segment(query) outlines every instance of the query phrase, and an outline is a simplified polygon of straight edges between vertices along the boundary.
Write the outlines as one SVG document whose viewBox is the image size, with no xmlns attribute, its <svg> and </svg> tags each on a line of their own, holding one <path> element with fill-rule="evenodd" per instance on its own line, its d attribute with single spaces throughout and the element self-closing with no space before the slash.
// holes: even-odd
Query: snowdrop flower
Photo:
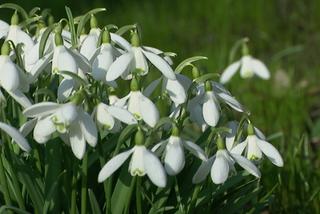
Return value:
<svg viewBox="0 0 320 214">
<path fill-rule="evenodd" d="M 34 44 L 34 42 L 30 36 L 25 32 L 24 32 L 18 24 L 19 24 L 19 18 L 17 12 L 18 11 L 15 11 L 11 19 L 11 25 L 9 25 L 5 22 L 0 20 L 0 39 L 4 37 L 5 37 L 6 40 L 10 40 L 16 45 L 20 44 L 21 42 L 24 46 L 24 50 L 26 51 L 32 48 Z"/>
<path fill-rule="evenodd" d="M 252 56 L 248 55 L 244 55 L 240 60 L 233 63 L 226 68 L 223 72 L 219 81 L 223 84 L 227 83 L 235 74 L 240 67 L 240 76 L 243 78 L 250 78 L 256 75 L 261 78 L 264 79 L 269 79 L 270 77 L 270 73 L 268 69 L 265 64 L 261 61 L 252 57 Z"/>
<path fill-rule="evenodd" d="M 29 89 L 29 85 L 27 81 L 26 77 L 23 72 L 17 65 L 12 62 L 9 56 L 10 51 L 10 47 L 9 42 L 4 42 L 4 43 L 1 49 L 0 62 L 0 86 L 6 90 L 15 100 L 25 108 L 31 105 L 31 104 L 30 100 L 21 92 L 23 91 L 27 92 Z"/>
<path fill-rule="evenodd" d="M 159 112 L 157 108 L 153 102 L 150 99 L 143 95 L 139 88 L 137 79 L 133 78 L 130 86 L 131 90 L 129 94 L 115 103 L 116 106 L 122 106 L 122 107 L 126 106 L 127 110 L 133 114 L 138 120 L 142 120 L 151 127 L 155 126 L 159 119 Z"/>
<path fill-rule="evenodd" d="M 12 127 L 4 123 L 0 122 L 0 129 L 2 130 L 10 136 L 17 144 L 22 150 L 26 152 L 30 152 L 31 148 L 28 143 L 26 139 L 24 137 L 19 131 Z"/>
<path fill-rule="evenodd" d="M 257 136 L 255 133 L 257 133 L 257 128 L 256 130 L 250 122 L 248 125 L 248 135 L 246 139 L 241 143 L 237 145 L 232 149 L 235 153 L 240 154 L 242 154 L 245 149 L 246 155 L 246 157 L 250 160 L 257 160 L 257 161 L 262 159 L 263 154 L 275 165 L 279 167 L 282 167 L 284 163 L 282 158 L 280 154 L 276 148 L 271 144 L 267 142 L 263 136 L 261 138 L 261 134 Z"/>
<path fill-rule="evenodd" d="M 99 173 L 98 178 L 98 182 L 102 182 L 112 175 L 132 154 L 131 160 L 129 166 L 129 171 L 132 176 L 142 176 L 147 175 L 152 182 L 154 184 L 159 187 L 165 187 L 167 182 L 166 174 L 164 169 L 160 161 L 155 154 L 147 149 L 143 144 L 144 142 L 144 137 L 142 131 L 139 129 L 135 136 L 135 141 L 136 145 L 131 149 L 127 151 L 121 153 L 115 156 L 105 164 Z"/>
<path fill-rule="evenodd" d="M 96 120 L 99 127 L 104 130 L 109 130 L 111 131 L 116 128 L 122 125 L 120 124 L 116 124 L 120 122 L 120 121 L 129 125 L 138 123 L 137 122 L 137 121 L 133 115 L 125 109 L 121 107 L 116 106 L 112 105 L 108 105 L 103 103 L 99 103 L 96 108 L 95 113 Z"/>
<path fill-rule="evenodd" d="M 131 39 L 132 47 L 125 53 L 119 57 L 114 61 L 110 67 L 106 77 L 106 81 L 112 81 L 116 79 L 121 76 L 124 79 L 132 79 L 132 73 L 136 73 L 139 75 L 146 75 L 149 69 L 148 64 L 148 59 L 167 79 L 175 80 L 176 78 L 175 74 L 169 64 L 161 57 L 154 53 L 144 49 L 140 45 L 138 34 L 134 32 Z"/>
<path fill-rule="evenodd" d="M 97 142 L 97 129 L 91 116 L 87 113 L 79 106 L 75 103 L 71 102 L 64 104 L 60 104 L 49 102 L 42 102 L 25 109 L 24 114 L 25 116 L 34 118 L 38 118 L 36 125 L 35 124 L 33 135 L 35 140 L 39 143 L 46 143 L 51 137 L 53 133 L 57 132 L 60 134 L 66 134 L 70 142 L 71 148 L 74 154 L 78 159 L 82 159 L 84 155 L 86 147 L 86 141 L 90 146 L 95 147 Z"/>
<path fill-rule="evenodd" d="M 202 160 L 206 162 L 207 158 L 203 150 L 197 145 L 190 141 L 184 140 L 179 136 L 179 132 L 178 128 L 174 126 L 172 130 L 172 133 L 169 139 L 163 141 L 157 144 L 153 147 L 152 151 L 161 150 L 163 150 L 159 152 L 162 152 L 164 150 L 164 155 L 165 169 L 168 174 L 173 176 L 176 175 L 181 172 L 184 167 L 185 163 L 185 159 L 184 148 L 188 150 L 197 157 Z"/>
<path fill-rule="evenodd" d="M 199 124 L 203 129 L 208 125 L 212 127 L 216 126 L 220 118 L 220 104 L 219 100 L 223 102 L 235 110 L 239 112 L 244 112 L 244 108 L 242 106 L 221 84 L 211 81 L 206 81 L 206 83 L 198 86 L 197 94 L 188 104 L 188 109 L 190 113 L 190 119 L 195 122 Z"/>
<path fill-rule="evenodd" d="M 95 52 L 96 51 L 99 38 L 101 30 L 98 27 L 97 19 L 96 19 L 94 15 L 92 15 L 90 21 L 90 26 L 91 28 L 89 34 L 85 37 L 81 43 L 80 52 L 83 56 L 84 56 L 89 60 L 91 59 Z"/>
<path fill-rule="evenodd" d="M 245 158 L 237 154 L 235 154 L 226 150 L 224 143 L 221 137 L 218 137 L 217 144 L 218 150 L 215 155 L 210 158 L 206 161 L 202 162 L 199 168 L 195 174 L 192 180 L 193 183 L 199 183 L 205 180 L 210 171 L 212 181 L 216 184 L 220 184 L 224 183 L 227 179 L 229 175 L 230 170 L 236 171 L 234 165 L 236 163 L 251 174 L 258 178 L 261 176 L 258 168 L 251 162 Z"/>
</svg>

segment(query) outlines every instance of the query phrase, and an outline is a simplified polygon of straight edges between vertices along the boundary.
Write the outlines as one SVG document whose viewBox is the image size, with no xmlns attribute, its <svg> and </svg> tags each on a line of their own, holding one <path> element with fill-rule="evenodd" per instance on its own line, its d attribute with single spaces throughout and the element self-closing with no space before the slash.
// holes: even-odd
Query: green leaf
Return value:
<svg viewBox="0 0 320 214">
<path fill-rule="evenodd" d="M 41 10 L 41 8 L 39 7 L 36 7 L 32 8 L 29 12 L 29 16 L 31 17 L 35 15 L 36 15 L 37 12 Z"/>
<path fill-rule="evenodd" d="M 29 17 L 27 12 L 20 6 L 16 4 L 12 3 L 3 3 L 5 4 L 1 4 L 0 7 L 1 8 L 7 8 L 11 9 L 16 10 L 22 15 L 24 19 L 28 19 Z"/>
<path fill-rule="evenodd" d="M 7 211 L 9 211 L 10 210 L 15 212 L 13 213 L 20 214 L 32 214 L 28 212 L 19 208 L 13 206 L 3 205 L 5 206 L 1 206 L 0 210 L 0 214 L 11 213 Z"/>
<path fill-rule="evenodd" d="M 48 26 L 50 27 L 47 27 L 45 31 L 43 33 L 41 37 L 40 43 L 39 46 L 39 58 L 42 58 L 44 54 L 45 47 L 48 39 L 53 29 L 53 26 Z"/>
<path fill-rule="evenodd" d="M 50 97 L 50 100 L 56 100 L 56 96 L 52 90 L 45 88 L 41 88 L 34 92 L 33 96 L 37 96 L 42 95 Z"/>
<path fill-rule="evenodd" d="M 203 60 L 206 59 L 204 60 L 208 59 L 207 57 L 203 56 L 196 56 L 188 58 L 183 61 L 176 67 L 175 71 L 178 73 L 180 73 L 186 66 L 190 66 L 191 64 L 192 63 L 199 60 Z"/>
<path fill-rule="evenodd" d="M 42 17 L 40 16 L 34 16 L 36 17 L 29 18 L 18 24 L 22 27 L 23 28 L 24 28 L 35 22 L 39 21 Z"/>
<path fill-rule="evenodd" d="M 134 132 L 137 128 L 137 125 L 136 124 L 132 124 L 132 125 L 127 126 L 121 133 L 118 139 L 118 145 L 120 142 L 120 144 L 124 142 L 131 137 Z"/>
<path fill-rule="evenodd" d="M 71 33 L 71 41 L 72 47 L 76 47 L 78 43 L 78 38 L 75 30 L 75 26 L 73 16 L 71 11 L 69 7 L 65 6 L 65 8 L 68 18 L 69 29 Z"/>
<path fill-rule="evenodd" d="M 169 125 L 173 124 L 173 122 L 172 118 L 168 117 L 163 117 L 165 118 L 161 118 L 157 123 L 154 128 L 154 130 L 157 130 L 158 129 L 162 126 L 166 124 L 171 124 Z"/>
<path fill-rule="evenodd" d="M 91 10 L 82 16 L 81 17 L 78 24 L 77 31 L 77 36 L 80 37 L 82 31 L 87 22 L 90 18 L 90 16 L 100 12 L 106 11 L 106 8 L 97 8 L 92 10 Z"/>
<path fill-rule="evenodd" d="M 95 196 L 93 191 L 90 189 L 88 189 L 88 193 L 91 207 L 92 209 L 92 213 L 96 214 L 100 214 L 102 213 L 99 207 L 99 204 Z"/>
</svg>

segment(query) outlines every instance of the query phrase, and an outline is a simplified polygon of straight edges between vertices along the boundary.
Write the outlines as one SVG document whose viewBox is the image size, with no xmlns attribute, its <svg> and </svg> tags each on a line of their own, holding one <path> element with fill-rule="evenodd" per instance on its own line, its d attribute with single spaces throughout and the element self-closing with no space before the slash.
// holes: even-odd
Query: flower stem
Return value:
<svg viewBox="0 0 320 214">
<path fill-rule="evenodd" d="M 82 176 L 81 193 L 81 214 L 86 214 L 87 206 L 87 181 L 88 163 L 88 153 L 86 153 L 82 161 Z"/>
<path fill-rule="evenodd" d="M 195 208 L 197 198 L 200 191 L 200 185 L 197 185 L 194 189 L 191 200 L 188 210 L 188 213 L 192 213 L 194 208 Z"/>
<path fill-rule="evenodd" d="M 74 161 L 73 170 L 72 180 L 71 187 L 72 188 L 71 193 L 71 209 L 70 213 L 72 214 L 76 214 L 76 191 L 77 175 L 77 161 Z"/>
<path fill-rule="evenodd" d="M 137 177 L 136 186 L 136 202 L 137 214 L 142 214 L 142 210 L 141 195 L 141 177 Z"/>
</svg>

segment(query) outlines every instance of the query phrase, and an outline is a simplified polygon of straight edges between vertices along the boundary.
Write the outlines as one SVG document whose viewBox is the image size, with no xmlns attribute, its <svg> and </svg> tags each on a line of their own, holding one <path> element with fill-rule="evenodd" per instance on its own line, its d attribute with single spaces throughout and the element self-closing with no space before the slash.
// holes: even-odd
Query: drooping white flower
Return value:
<svg viewBox="0 0 320 214">
<path fill-rule="evenodd" d="M 132 37 L 132 46 L 127 52 L 123 54 L 115 60 L 110 67 L 106 77 L 106 81 L 111 81 L 115 80 L 119 77 L 122 76 L 123 79 L 132 79 L 132 73 L 135 73 L 139 75 L 145 75 L 149 72 L 148 60 L 168 79 L 175 80 L 176 78 L 175 74 L 169 64 L 161 57 L 154 53 L 147 50 L 140 46 L 138 36 L 135 32 Z"/>
<path fill-rule="evenodd" d="M 5 42 L 3 45 L 1 52 L 0 59 L 0 86 L 6 90 L 10 95 L 12 97 L 20 104 L 25 108 L 30 106 L 31 104 L 30 100 L 22 93 L 22 91 L 26 92 L 29 90 L 29 86 L 27 78 L 24 74 L 22 70 L 14 63 L 11 60 L 8 54 L 9 54 L 10 50 L 9 43 Z"/>
<path fill-rule="evenodd" d="M 101 30 L 98 28 L 91 28 L 90 32 L 89 33 L 83 40 L 81 44 L 80 53 L 84 56 L 89 60 L 92 58 L 97 48 L 97 46 Z"/>
<path fill-rule="evenodd" d="M 246 139 L 241 143 L 235 146 L 232 150 L 233 152 L 237 154 L 242 154 L 244 150 L 245 151 L 246 157 L 250 160 L 261 160 L 263 156 L 263 154 L 275 165 L 279 167 L 282 167 L 284 163 L 282 158 L 280 154 L 276 148 L 271 144 L 266 141 L 263 137 L 258 137 L 255 133 L 257 132 L 252 125 L 253 124 L 248 124 L 248 135 Z"/>
<path fill-rule="evenodd" d="M 109 161 L 106 163 L 99 173 L 98 178 L 98 182 L 102 182 L 112 175 L 129 157 L 131 155 L 132 155 L 129 167 L 129 171 L 132 176 L 142 176 L 147 175 L 154 184 L 159 187 L 165 187 L 167 179 L 166 178 L 166 174 L 164 169 L 159 159 L 143 145 L 136 145 L 131 149 L 127 151 L 121 153 L 115 156 Z"/>
<path fill-rule="evenodd" d="M 199 183 L 205 180 L 205 179 L 210 172 L 212 181 L 216 184 L 221 184 L 225 182 L 229 176 L 231 170 L 235 171 L 234 163 L 236 163 L 251 174 L 259 178 L 261 175 L 259 169 L 250 161 L 244 157 L 240 155 L 232 153 L 225 149 L 221 138 L 220 142 L 218 138 L 218 150 L 215 155 L 210 158 L 206 161 L 202 162 L 199 168 L 195 174 L 192 180 L 193 183 Z"/>
<path fill-rule="evenodd" d="M 250 78 L 254 76 L 255 75 L 263 79 L 269 79 L 270 77 L 270 73 L 268 69 L 265 64 L 261 61 L 249 55 L 244 55 L 240 60 L 233 63 L 226 68 L 223 72 L 219 81 L 223 84 L 227 83 L 235 74 L 239 69 L 240 67 L 240 76 L 243 78 Z"/>
<path fill-rule="evenodd" d="M 163 141 L 155 145 L 152 150 L 153 151 L 161 150 L 160 153 L 164 150 L 164 157 L 165 169 L 168 174 L 173 176 L 176 175 L 181 172 L 184 167 L 185 163 L 185 158 L 184 149 L 188 150 L 194 155 L 200 159 L 204 161 L 208 160 L 203 150 L 197 145 L 190 141 L 184 140 L 180 138 L 182 137 L 177 136 L 178 132 L 176 127 L 174 127 L 174 129 L 173 133 L 169 138 L 169 139 Z"/>
<path fill-rule="evenodd" d="M 13 141 L 17 143 L 17 144 L 23 151 L 30 152 L 31 148 L 28 143 L 27 141 L 21 133 L 13 127 L 7 124 L 0 122 L 0 129 L 2 130 L 10 136 L 13 140 Z"/>
<path fill-rule="evenodd" d="M 11 23 L 10 25 L 5 22 L 1 20 L 0 21 L 0 39 L 4 37 L 6 41 L 11 40 L 15 45 L 22 44 L 24 45 L 24 49 L 25 51 L 29 50 L 33 47 L 34 43 L 33 39 L 31 37 L 28 33 L 24 32 L 19 25 L 19 18 L 17 12 L 15 12 L 12 17 L 11 19 Z"/>
<path fill-rule="evenodd" d="M 188 106 L 188 110 L 190 113 L 190 119 L 195 122 L 204 129 L 208 125 L 214 127 L 216 126 L 220 118 L 220 101 L 221 101 L 229 106 L 233 109 L 239 112 L 244 112 L 244 109 L 240 103 L 231 95 L 229 91 L 224 88 L 221 84 L 211 81 L 212 82 L 207 81 L 205 85 L 204 84 L 197 86 L 197 94 L 194 98 L 189 101 Z"/>
<path fill-rule="evenodd" d="M 92 147 L 96 146 L 97 140 L 97 129 L 95 124 L 93 120 L 89 114 L 84 111 L 81 107 L 72 102 L 64 104 L 60 104 L 49 102 L 43 102 L 34 105 L 28 108 L 24 111 L 25 116 L 39 119 L 35 125 L 33 135 L 35 140 L 39 143 L 46 143 L 51 137 L 54 132 L 57 132 L 61 134 L 65 134 L 68 138 L 73 152 L 78 159 L 82 159 L 85 152 L 86 146 L 86 142 Z"/>
</svg>

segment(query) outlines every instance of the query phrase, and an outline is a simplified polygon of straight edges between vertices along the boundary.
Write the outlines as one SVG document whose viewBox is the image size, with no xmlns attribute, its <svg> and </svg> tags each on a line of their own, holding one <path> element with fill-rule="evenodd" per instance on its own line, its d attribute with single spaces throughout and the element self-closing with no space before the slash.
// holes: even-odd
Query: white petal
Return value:
<svg viewBox="0 0 320 214">
<path fill-rule="evenodd" d="M 151 150 L 153 152 L 157 152 L 161 154 L 165 148 L 166 143 L 167 145 L 167 140 L 163 140 L 165 141 L 162 141 L 153 146 Z M 161 151 L 158 150 L 163 150 Z"/>
<path fill-rule="evenodd" d="M 210 171 L 212 166 L 215 159 L 215 156 L 212 157 L 205 161 L 203 161 L 198 169 L 192 179 L 192 183 L 197 184 L 205 180 Z"/>
<path fill-rule="evenodd" d="M 270 73 L 268 69 L 264 63 L 259 60 L 255 59 L 252 59 L 251 63 L 252 63 L 253 72 L 258 76 L 262 78 L 263 79 L 269 79 L 270 77 Z"/>
<path fill-rule="evenodd" d="M 242 112 L 244 112 L 244 109 L 240 103 L 233 97 L 225 93 L 218 93 L 218 96 L 227 104 L 232 108 L 237 111 Z"/>
<path fill-rule="evenodd" d="M 20 91 L 18 90 L 14 90 L 16 91 L 7 91 L 10 95 L 12 97 L 24 108 L 27 108 L 31 106 L 32 104 L 30 100 Z"/>
<path fill-rule="evenodd" d="M 33 105 L 23 111 L 23 114 L 27 117 L 39 117 L 51 114 L 55 112 L 60 106 L 59 104 L 51 102 L 42 102 Z"/>
<path fill-rule="evenodd" d="M 188 150 L 194 155 L 200 159 L 204 161 L 208 160 L 207 159 L 207 157 L 205 153 L 201 147 L 194 143 L 190 141 L 183 141 L 183 143 L 184 147 Z"/>
<path fill-rule="evenodd" d="M 1 20 L 0 21 L 0 39 L 7 35 L 9 30 L 9 24 L 8 24 L 5 22 Z"/>
<path fill-rule="evenodd" d="M 110 176 L 127 160 L 134 150 L 135 149 L 130 149 L 130 150 L 123 152 L 115 156 L 110 160 L 106 163 L 100 171 L 98 177 L 98 182 L 100 183 L 107 179 Z"/>
<path fill-rule="evenodd" d="M 185 164 L 185 157 L 183 148 L 181 140 L 179 137 L 171 136 L 169 139 L 169 141 L 166 146 L 165 159 L 164 158 L 165 165 L 165 169 L 168 174 L 172 176 L 176 175 L 181 172 Z"/>
<path fill-rule="evenodd" d="M 232 154 L 232 156 L 239 165 L 251 174 L 259 178 L 261 175 L 261 174 L 258 168 L 250 161 L 244 157 L 240 155 L 234 154 Z"/>
<path fill-rule="evenodd" d="M 65 47 L 61 47 L 60 52 L 57 58 L 57 69 L 60 71 L 67 71 L 75 73 L 77 73 L 78 69 L 77 63 L 73 57 L 67 50 Z M 70 79 L 72 77 L 67 76 L 64 78 L 68 78 Z M 55 69 L 54 67 L 53 69 Z"/>
<path fill-rule="evenodd" d="M 7 133 L 18 145 L 23 151 L 29 152 L 31 149 L 27 141 L 21 133 L 16 129 L 4 123 L 0 122 L 0 129 L 1 129 Z"/>
<path fill-rule="evenodd" d="M 17 69 L 15 64 L 9 59 L 8 58 L 1 68 L 0 75 L 0 85 L 2 85 L 4 89 L 8 90 L 6 91 L 14 90 L 18 89 L 20 82 L 19 77 L 19 73 Z"/>
<path fill-rule="evenodd" d="M 220 82 L 223 84 L 227 83 L 234 75 L 236 73 L 240 66 L 240 62 L 238 61 L 236 62 L 235 62 L 228 66 L 223 72 L 220 78 Z"/>
<path fill-rule="evenodd" d="M 56 129 L 50 117 L 45 117 L 47 118 L 39 119 L 34 128 L 33 136 L 36 142 L 40 143 L 41 144 L 45 143 L 50 139 L 52 134 L 56 131 Z"/>
<path fill-rule="evenodd" d="M 95 124 L 93 120 L 90 115 L 86 112 L 82 111 L 81 116 L 81 122 L 80 120 L 81 126 L 81 130 L 84 136 L 84 137 L 90 146 L 95 147 L 97 143 L 98 137 L 98 132 Z"/>
<path fill-rule="evenodd" d="M 167 180 L 165 171 L 160 161 L 153 153 L 148 151 L 149 150 L 145 150 L 144 153 L 144 166 L 147 174 L 149 178 L 152 182 L 154 184 L 157 186 L 162 188 L 166 186 Z"/>
<path fill-rule="evenodd" d="M 172 80 L 168 79 L 165 83 L 165 87 L 169 95 L 171 100 L 175 103 L 177 104 L 181 104 L 185 102 L 187 98 L 187 96 L 184 88 L 181 83 L 177 80 Z"/>
<path fill-rule="evenodd" d="M 25 50 L 30 50 L 34 45 L 34 43 L 31 37 L 25 32 L 20 29 L 18 30 L 17 31 L 17 43 L 23 43 L 25 46 Z"/>
<path fill-rule="evenodd" d="M 73 57 L 76 63 L 78 68 L 79 68 L 85 73 L 89 72 L 91 68 L 91 65 L 88 59 L 81 54 L 75 49 L 69 49 L 67 50 L 69 54 Z"/>
<path fill-rule="evenodd" d="M 80 49 L 80 53 L 84 56 L 89 60 L 90 60 L 94 53 L 97 48 L 98 38 L 95 34 L 89 34 L 85 39 L 82 44 Z"/>
<path fill-rule="evenodd" d="M 211 175 L 212 181 L 216 184 L 220 184 L 224 183 L 227 179 L 229 174 L 229 165 L 228 161 L 225 157 L 223 153 L 223 151 L 219 150 L 218 151 L 216 155 L 216 158 L 212 166 L 211 171 Z"/>
<path fill-rule="evenodd" d="M 248 143 L 248 142 L 246 139 L 244 142 L 240 143 L 232 148 L 230 152 L 233 154 L 236 154 L 241 155 L 246 147 L 247 147 Z"/>
<path fill-rule="evenodd" d="M 31 77 L 30 82 L 34 82 L 37 78 L 45 69 L 48 65 L 53 56 L 53 52 L 50 53 L 44 56 L 40 59 L 34 64 L 29 72 L 32 76 L 32 79 Z"/>
<path fill-rule="evenodd" d="M 74 88 L 75 83 L 73 79 L 63 79 L 58 87 L 57 93 L 58 97 L 58 99 L 60 102 L 64 102 L 67 98 L 69 98 Z"/>
<path fill-rule="evenodd" d="M 230 150 L 234 147 L 235 139 L 237 132 L 238 126 L 238 122 L 236 121 L 230 121 L 227 126 L 231 129 L 231 133 L 227 133 L 225 137 L 226 147 L 228 151 L 232 151 Z"/>
<path fill-rule="evenodd" d="M 147 51 L 143 51 L 144 54 L 148 59 L 163 75 L 169 79 L 175 80 L 176 78 L 175 74 L 171 67 L 170 66 L 164 59 L 157 55 L 153 53 Z"/>
<path fill-rule="evenodd" d="M 109 43 L 109 48 L 105 47 L 102 50 L 101 48 L 101 52 L 95 59 L 92 66 L 92 75 L 95 80 L 105 81 L 106 77 L 106 74 L 109 68 L 113 62 L 114 61 L 114 57 L 112 51 L 112 47 Z"/>
<path fill-rule="evenodd" d="M 155 126 L 159 119 L 159 112 L 157 108 L 153 102 L 149 100 L 150 99 L 146 97 L 140 93 L 140 97 L 139 102 L 140 100 L 139 106 L 142 119 L 150 126 L 153 127 Z"/>
<path fill-rule="evenodd" d="M 211 126 L 214 127 L 216 126 L 219 120 L 220 116 L 220 107 L 218 102 L 213 92 L 206 92 L 206 95 L 205 100 L 202 107 L 203 117 L 206 123 Z"/>
<path fill-rule="evenodd" d="M 74 154 L 78 159 L 82 159 L 85 153 L 86 145 L 85 139 L 83 133 L 82 135 L 81 126 L 79 122 L 80 121 L 75 121 L 70 127 L 69 133 L 70 137 L 70 142 L 71 148 Z"/>
<path fill-rule="evenodd" d="M 131 52 L 127 52 L 129 53 L 126 53 L 117 58 L 110 67 L 108 73 L 107 71 L 106 80 L 108 81 L 112 81 L 116 79 L 124 73 L 128 67 L 133 58 L 133 54 Z"/>
<path fill-rule="evenodd" d="M 130 125 L 132 124 L 136 124 L 137 122 L 137 121 L 133 115 L 128 111 L 120 107 L 114 106 L 109 106 L 108 109 L 109 113 L 114 117 L 123 122 Z"/>
<path fill-rule="evenodd" d="M 21 126 L 19 130 L 24 137 L 25 135 L 25 137 L 31 133 L 31 132 L 34 128 L 37 123 L 37 118 L 34 118 L 26 122 Z"/>
<path fill-rule="evenodd" d="M 254 73 L 252 63 L 252 57 L 250 56 L 243 56 L 241 59 L 241 63 L 240 74 L 242 78 L 249 78 L 253 77 Z"/>
<path fill-rule="evenodd" d="M 257 140 L 257 144 L 258 146 L 261 150 L 274 165 L 281 167 L 283 167 L 283 160 L 280 154 L 276 148 L 271 144 L 265 141 L 258 139 Z"/>
<path fill-rule="evenodd" d="M 185 90 L 185 91 L 189 91 L 188 90 L 190 87 L 192 83 L 192 82 L 187 76 L 180 74 L 176 74 L 176 77 L 179 82 L 180 83 L 181 83 Z"/>
<path fill-rule="evenodd" d="M 141 74 L 146 74 L 148 71 L 148 63 L 145 57 L 142 52 L 142 49 L 139 47 L 132 47 L 132 50 L 134 54 L 135 68 L 143 71 L 142 72 Z"/>
</svg>

